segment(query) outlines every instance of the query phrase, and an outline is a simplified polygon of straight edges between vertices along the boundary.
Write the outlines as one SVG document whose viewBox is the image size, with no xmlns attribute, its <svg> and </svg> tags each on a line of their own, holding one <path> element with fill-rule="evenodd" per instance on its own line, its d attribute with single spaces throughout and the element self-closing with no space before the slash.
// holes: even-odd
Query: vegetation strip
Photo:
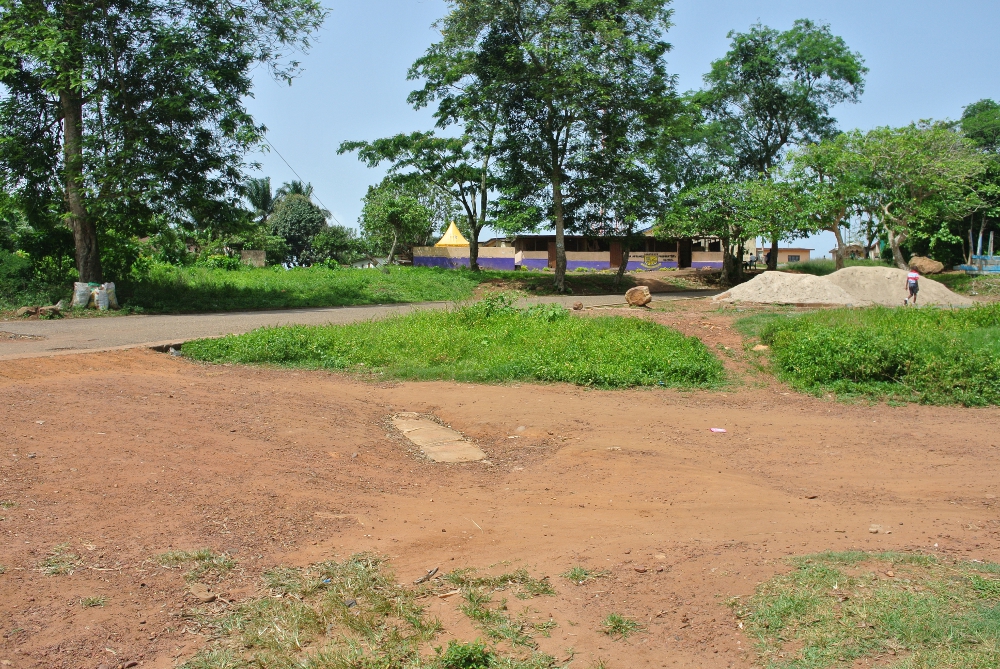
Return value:
<svg viewBox="0 0 1000 669">
<path fill-rule="evenodd" d="M 933 404 L 998 405 L 1000 400 L 1000 305 L 993 304 L 962 310 L 918 309 L 838 309 L 799 314 L 774 314 L 750 317 L 737 324 L 744 332 L 758 332 L 762 342 L 771 348 L 770 357 L 777 374 L 797 389 L 816 394 L 827 393 Z"/>
<path fill-rule="evenodd" d="M 986 668 L 1000 666 L 1000 565 L 980 562 L 954 562 L 926 555 L 891 553 L 826 553 L 792 560 L 793 571 L 762 584 L 751 598 L 731 602 L 747 634 L 754 639 L 762 665 L 773 668 L 817 669 L 859 666 L 857 661 L 878 662 L 880 666 L 915 668 L 946 667 Z"/>
<path fill-rule="evenodd" d="M 545 381 L 566 382 L 603 387 L 666 386 L 692 388 L 717 386 L 725 379 L 722 364 L 698 339 L 641 319 L 614 317 L 574 317 L 559 305 L 540 305 L 523 311 L 513 307 L 510 297 L 496 296 L 469 306 L 445 312 L 423 311 L 372 322 L 340 326 L 267 328 L 236 336 L 185 343 L 183 353 L 198 360 L 226 363 L 265 363 L 335 369 L 363 370 L 402 379 L 449 379 L 478 382 Z"/>
</svg>

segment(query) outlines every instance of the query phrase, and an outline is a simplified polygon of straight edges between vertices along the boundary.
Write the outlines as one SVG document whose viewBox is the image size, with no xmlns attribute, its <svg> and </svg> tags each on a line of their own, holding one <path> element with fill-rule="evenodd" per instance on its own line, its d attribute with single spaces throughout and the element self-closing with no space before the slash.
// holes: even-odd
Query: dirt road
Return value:
<svg viewBox="0 0 1000 669">
<path fill-rule="evenodd" d="M 311 325 L 342 324 L 381 318 L 418 309 L 438 309 L 451 307 L 451 302 L 391 305 L 373 305 L 352 307 L 171 315 L 145 315 L 72 318 L 45 321 L 8 318 L 0 322 L 0 360 L 76 353 L 82 351 L 99 351 L 176 344 L 193 339 L 243 333 L 262 327 L 294 324 Z M 539 297 L 522 299 L 523 304 L 559 303 L 569 306 L 578 301 L 587 306 L 623 304 L 625 299 L 619 295 L 599 295 L 595 296 Z M 715 295 L 720 291 L 676 291 L 655 295 L 655 301 L 663 302 Z"/>
<path fill-rule="evenodd" d="M 207 642 L 181 615 L 195 606 L 179 570 L 161 569 L 153 559 L 164 551 L 207 547 L 232 554 L 239 566 L 218 588 L 230 602 L 259 591 L 261 572 L 277 564 L 302 565 L 368 550 L 386 554 L 405 583 L 433 568 L 487 567 L 502 562 L 550 577 L 558 595 L 530 600 L 530 615 L 558 624 L 539 648 L 582 669 L 603 659 L 609 667 L 750 667 L 754 657 L 726 601 L 752 593 L 756 584 L 785 569 L 788 555 L 852 548 L 914 550 L 1000 560 L 1000 525 L 997 515 L 1000 414 L 994 409 L 849 405 L 798 395 L 772 381 L 745 379 L 724 392 L 598 391 L 566 386 L 483 386 L 442 382 L 374 384 L 339 374 L 202 365 L 143 350 L 0 362 L 0 499 L 15 503 L 0 510 L 0 630 L 0 659 L 6 667 L 170 667 L 190 657 Z M 488 455 L 487 463 L 436 466 L 420 458 L 388 422 L 391 415 L 406 410 L 432 415 L 475 440 Z M 723 316 L 671 313 L 659 317 L 726 342 L 735 337 Z M 438 645 L 454 635 L 470 639 L 477 633 L 457 611 L 459 601 L 433 599 L 430 607 L 446 626 Z M 83 561 L 71 576 L 43 576 L 36 567 L 57 544 L 67 544 Z M 600 621 L 611 611 L 640 620 L 648 630 L 622 643 L 599 633 Z M 611 573 L 580 587 L 558 576 L 576 564 Z M 104 607 L 82 608 L 80 598 L 106 596 Z"/>
</svg>

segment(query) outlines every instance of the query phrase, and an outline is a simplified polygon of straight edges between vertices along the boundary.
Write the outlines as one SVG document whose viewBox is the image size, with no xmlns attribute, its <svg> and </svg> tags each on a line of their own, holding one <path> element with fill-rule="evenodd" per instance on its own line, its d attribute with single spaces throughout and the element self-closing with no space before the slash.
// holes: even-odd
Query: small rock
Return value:
<svg viewBox="0 0 1000 669">
<path fill-rule="evenodd" d="M 666 555 L 661 553 L 659 553 L 654 556 L 656 559 L 661 561 L 666 559 Z"/>
<path fill-rule="evenodd" d="M 885 574 L 886 576 L 891 578 L 894 577 L 894 572 L 890 570 L 888 571 L 886 571 Z"/>
<path fill-rule="evenodd" d="M 195 583 L 190 586 L 190 593 L 202 603 L 209 603 L 214 601 L 217 599 L 217 595 L 208 587 L 199 583 Z"/>
<path fill-rule="evenodd" d="M 652 297 L 648 287 L 644 286 L 637 286 L 628 290 L 625 295 L 627 303 L 632 306 L 646 306 L 652 301 Z"/>
<path fill-rule="evenodd" d="M 18 309 L 15 314 L 17 318 L 21 318 L 35 315 L 39 312 L 39 307 L 35 306 L 26 306 Z"/>
<path fill-rule="evenodd" d="M 869 528 L 869 533 L 876 534 L 882 531 L 882 526 L 877 524 L 872 524 Z"/>
<path fill-rule="evenodd" d="M 130 669 L 133 667 L 139 666 L 137 661 L 128 661 L 123 665 L 123 669 Z"/>
<path fill-rule="evenodd" d="M 770 347 L 766 345 L 760 344 L 757 345 L 753 347 L 753 351 L 759 351 L 757 352 L 770 350 Z"/>
<path fill-rule="evenodd" d="M 574 302 L 572 306 L 573 310 L 577 310 L 577 311 L 581 310 L 585 307 L 584 306 L 582 302 Z"/>
<path fill-rule="evenodd" d="M 634 569 L 637 573 L 646 573 L 647 569 L 645 566 L 635 566 Z"/>
<path fill-rule="evenodd" d="M 807 499 L 811 500 L 819 498 L 818 497 L 818 495 L 813 494 L 811 495 L 807 495 L 806 498 Z"/>
</svg>

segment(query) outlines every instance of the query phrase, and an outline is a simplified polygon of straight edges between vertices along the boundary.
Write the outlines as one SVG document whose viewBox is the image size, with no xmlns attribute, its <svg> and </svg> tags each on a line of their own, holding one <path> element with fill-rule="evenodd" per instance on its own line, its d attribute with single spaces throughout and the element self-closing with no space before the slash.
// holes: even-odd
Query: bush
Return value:
<svg viewBox="0 0 1000 669">
<path fill-rule="evenodd" d="M 339 326 L 265 328 L 248 334 L 186 343 L 183 353 L 199 360 L 230 363 L 265 363 L 334 369 L 367 370 L 403 379 L 451 379 L 478 382 L 546 381 L 565 382 L 611 388 L 637 386 L 711 387 L 724 381 L 723 366 L 699 340 L 643 319 L 616 317 L 571 317 L 564 308 L 559 314 L 551 307 L 516 310 L 507 298 L 495 298 L 450 311 L 420 311 L 383 320 Z"/>
<path fill-rule="evenodd" d="M 437 659 L 436 666 L 440 669 L 489 669 L 494 666 L 495 660 L 494 654 L 485 646 L 479 642 L 465 644 L 451 639 L 447 649 Z"/>
<path fill-rule="evenodd" d="M 961 310 L 872 308 L 863 310 L 839 309 L 771 319 L 761 330 L 761 340 L 772 348 L 771 357 L 779 374 L 798 388 L 815 393 L 830 392 L 909 400 L 927 403 L 959 403 L 969 406 L 998 405 L 1000 400 L 1000 304 Z"/>
<path fill-rule="evenodd" d="M 268 220 L 273 235 L 283 238 L 289 246 L 289 254 L 285 261 L 301 260 L 308 249 L 310 241 L 327 227 L 324 212 L 303 195 L 291 194 L 283 197 Z"/>
<path fill-rule="evenodd" d="M 240 258 L 228 256 L 223 254 L 213 254 L 206 257 L 199 265 L 210 268 L 228 271 L 238 271 L 246 267 L 242 262 Z"/>
</svg>

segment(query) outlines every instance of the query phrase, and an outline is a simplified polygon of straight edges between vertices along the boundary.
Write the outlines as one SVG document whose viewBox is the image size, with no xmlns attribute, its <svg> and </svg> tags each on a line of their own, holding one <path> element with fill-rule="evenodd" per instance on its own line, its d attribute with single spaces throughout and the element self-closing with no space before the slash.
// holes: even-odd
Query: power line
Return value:
<svg viewBox="0 0 1000 669">
<path fill-rule="evenodd" d="M 305 181 L 295 170 L 265 135 L 263 138 L 266 142 L 290 169 L 300 181 L 304 183 Z M 330 215 L 334 218 L 338 225 L 343 225 L 319 197 L 313 193 L 317 200 L 323 207 L 325 210 L 330 211 Z"/>
</svg>

